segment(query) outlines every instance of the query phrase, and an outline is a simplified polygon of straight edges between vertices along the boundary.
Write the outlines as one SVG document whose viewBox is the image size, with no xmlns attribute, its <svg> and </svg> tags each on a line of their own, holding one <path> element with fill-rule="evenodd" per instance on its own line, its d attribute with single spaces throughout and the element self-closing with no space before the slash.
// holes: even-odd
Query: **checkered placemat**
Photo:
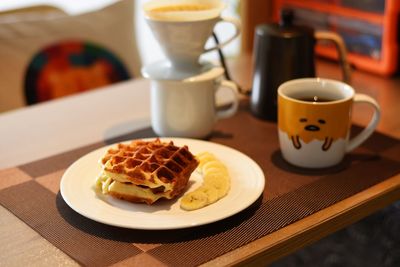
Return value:
<svg viewBox="0 0 400 267">
<path fill-rule="evenodd" d="M 263 197 L 247 209 L 231 217 L 218 222 L 194 228 L 175 230 L 151 231 L 124 229 L 97 223 L 74 212 L 64 201 L 59 192 L 59 183 L 62 175 L 66 168 L 81 156 L 101 146 L 120 141 L 155 136 L 151 129 L 145 129 L 109 140 L 13 168 L 0 170 L 0 203 L 54 245 L 82 265 L 99 266 L 106 266 L 118 263 L 141 266 L 193 266 L 204 263 L 253 241 L 367 188 L 400 172 L 400 141 L 377 133 L 361 148 L 348 156 L 341 165 L 323 171 L 298 169 L 287 164 L 280 156 L 275 124 L 257 120 L 242 110 L 233 118 L 221 121 L 218 125 L 210 141 L 228 145 L 245 153 L 251 157 L 262 167 L 266 176 L 266 187 Z"/>
</svg>

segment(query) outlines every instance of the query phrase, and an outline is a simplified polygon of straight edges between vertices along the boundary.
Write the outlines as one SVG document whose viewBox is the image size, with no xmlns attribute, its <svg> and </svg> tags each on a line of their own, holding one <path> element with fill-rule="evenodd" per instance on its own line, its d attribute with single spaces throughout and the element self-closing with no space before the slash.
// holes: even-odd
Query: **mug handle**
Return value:
<svg viewBox="0 0 400 267">
<path fill-rule="evenodd" d="M 325 40 L 332 41 L 335 45 L 338 52 L 339 58 L 339 62 L 342 68 L 343 81 L 347 83 L 351 83 L 351 70 L 350 65 L 347 59 L 347 52 L 345 44 L 341 36 L 333 32 L 327 31 L 316 31 L 315 34 L 315 38 L 318 40 Z"/>
<path fill-rule="evenodd" d="M 374 131 L 377 126 L 378 123 L 380 118 L 380 107 L 376 100 L 369 96 L 364 94 L 355 94 L 354 98 L 354 102 L 357 103 L 366 103 L 370 105 L 374 108 L 374 113 L 372 118 L 367 127 L 361 132 L 356 136 L 349 141 L 346 147 L 346 152 L 349 152 L 356 148 L 364 142 Z"/>
<path fill-rule="evenodd" d="M 237 111 L 239 104 L 239 93 L 238 86 L 233 82 L 226 80 L 222 80 L 220 84 L 218 89 L 222 88 L 223 87 L 230 89 L 234 97 L 234 99 L 229 108 L 222 110 L 217 110 L 216 115 L 217 119 L 221 119 L 230 117 L 234 115 Z"/>
<path fill-rule="evenodd" d="M 232 41 L 237 37 L 238 37 L 241 31 L 241 25 L 240 20 L 237 19 L 232 17 L 222 17 L 220 21 L 217 23 L 223 22 L 232 23 L 235 28 L 235 32 L 233 36 L 229 38 L 225 41 L 213 47 L 205 49 L 204 52 L 205 53 L 218 49 L 220 49 Z"/>
</svg>

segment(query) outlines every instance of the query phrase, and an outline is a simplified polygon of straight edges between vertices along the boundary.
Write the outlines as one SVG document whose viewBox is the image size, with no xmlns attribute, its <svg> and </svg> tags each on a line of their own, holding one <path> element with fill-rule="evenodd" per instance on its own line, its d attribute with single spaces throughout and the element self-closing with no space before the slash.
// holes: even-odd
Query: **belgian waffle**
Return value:
<svg viewBox="0 0 400 267">
<path fill-rule="evenodd" d="M 103 193 L 107 193 L 115 197 L 127 200 L 133 202 L 144 202 L 151 204 L 160 198 L 172 199 L 183 191 L 186 186 L 190 176 L 197 166 L 198 162 L 188 149 L 188 146 L 179 147 L 174 145 L 172 141 L 168 142 L 161 142 L 158 138 L 153 141 L 142 141 L 144 140 L 133 141 L 129 144 L 118 144 L 117 147 L 109 149 L 106 154 L 101 160 L 103 167 L 103 173 L 98 179 L 98 184 L 101 183 L 103 189 Z"/>
</svg>

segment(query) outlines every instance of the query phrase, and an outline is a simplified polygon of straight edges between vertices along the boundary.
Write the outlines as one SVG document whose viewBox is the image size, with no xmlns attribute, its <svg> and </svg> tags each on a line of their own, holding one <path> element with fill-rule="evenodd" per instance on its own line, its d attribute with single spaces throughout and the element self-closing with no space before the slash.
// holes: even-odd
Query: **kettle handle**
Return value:
<svg viewBox="0 0 400 267">
<path fill-rule="evenodd" d="M 339 61 L 342 68 L 343 77 L 343 81 L 349 84 L 351 81 L 351 70 L 350 65 L 347 59 L 347 52 L 345 44 L 342 38 L 337 34 L 333 32 L 327 31 L 316 31 L 314 35 L 317 40 L 325 40 L 332 41 L 335 45 L 338 52 L 339 57 Z"/>
</svg>

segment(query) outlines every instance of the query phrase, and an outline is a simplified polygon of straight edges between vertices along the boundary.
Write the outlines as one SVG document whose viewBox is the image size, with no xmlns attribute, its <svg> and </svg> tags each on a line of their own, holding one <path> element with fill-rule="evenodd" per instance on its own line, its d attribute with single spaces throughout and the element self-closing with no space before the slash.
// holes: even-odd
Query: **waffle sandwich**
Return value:
<svg viewBox="0 0 400 267">
<path fill-rule="evenodd" d="M 151 204 L 161 198 L 171 199 L 180 194 L 185 188 L 192 172 L 196 169 L 198 162 L 188 149 L 188 146 L 179 147 L 174 145 L 173 142 L 161 142 L 158 138 L 153 141 L 142 141 L 144 140 L 133 141 L 129 144 L 118 144 L 117 147 L 109 149 L 101 160 L 103 170 L 96 182 L 103 194 L 108 194 L 114 197 L 132 202 L 142 202 Z"/>
</svg>

